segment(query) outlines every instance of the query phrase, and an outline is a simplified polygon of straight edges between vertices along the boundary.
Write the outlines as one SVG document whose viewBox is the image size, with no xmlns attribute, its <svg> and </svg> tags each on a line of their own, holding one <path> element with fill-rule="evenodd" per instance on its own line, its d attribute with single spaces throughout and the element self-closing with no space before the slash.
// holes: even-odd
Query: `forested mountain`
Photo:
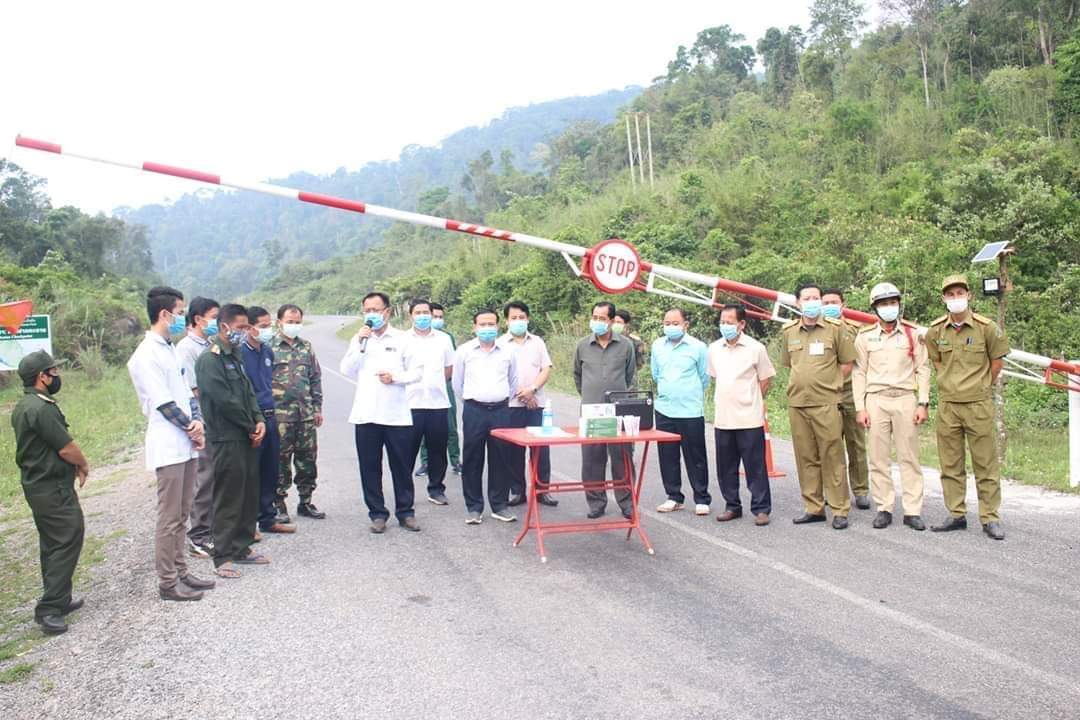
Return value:
<svg viewBox="0 0 1080 720">
<path fill-rule="evenodd" d="M 358 252 L 378 243 L 389 224 L 382 221 L 250 193 L 204 190 L 185 195 L 173 204 L 118 209 L 115 216 L 148 227 L 156 270 L 182 289 L 225 298 L 246 292 L 278 273 L 283 263 L 300 260 L 306 263 Z M 489 165 L 510 163 L 524 172 L 541 171 L 551 152 L 547 144 L 573 123 L 607 123 L 642 91 L 638 86 L 587 97 L 575 97 L 511 109 L 484 127 L 471 127 L 452 134 L 435 147 L 406 146 L 397 161 L 370 163 L 353 172 L 343 167 L 327 177 L 298 172 L 273 182 L 310 191 L 356 199 L 401 209 L 414 209 L 422 193 L 436 188 L 459 189 L 470 164 L 484 157 Z M 467 204 L 459 206 L 460 214 L 468 220 L 472 210 Z"/>
<path fill-rule="evenodd" d="M 754 42 L 725 25 L 702 30 L 692 45 L 675 49 L 667 67 L 630 107 L 651 114 L 658 180 L 655 191 L 629 185 L 623 123 L 572 127 L 554 142 L 546 170 L 532 175 L 481 163 L 465 197 L 483 211 L 486 224 L 589 245 L 611 235 L 630 239 L 646 259 L 789 291 L 804 278 L 845 288 L 854 307 L 865 307 L 869 287 L 885 279 L 903 288 L 908 316 L 926 323 L 941 312 L 938 283 L 947 272 L 993 272 L 968 263 L 982 243 L 1001 239 L 1016 243 L 1007 323 L 1013 345 L 1037 352 L 1080 357 L 1080 159 L 1075 140 L 1080 102 L 1080 39 L 1074 2 L 888 0 L 886 21 L 871 30 L 857 0 L 814 0 L 811 27 L 773 27 Z M 596 295 L 588 284 L 573 279 L 559 255 L 397 225 L 384 246 L 354 258 L 286 271 L 263 290 L 326 310 L 354 311 L 362 291 L 375 284 L 400 300 L 424 294 L 455 307 L 459 327 L 473 308 L 521 298 L 542 309 L 541 331 L 579 314 Z M 645 315 L 645 334 L 654 333 L 662 298 L 628 293 L 617 302 Z M 981 310 L 993 314 L 993 301 L 978 299 Z M 453 207 L 455 197 L 438 196 L 444 207 Z M 757 60 L 765 67 L 763 78 L 753 73 Z"/>
</svg>

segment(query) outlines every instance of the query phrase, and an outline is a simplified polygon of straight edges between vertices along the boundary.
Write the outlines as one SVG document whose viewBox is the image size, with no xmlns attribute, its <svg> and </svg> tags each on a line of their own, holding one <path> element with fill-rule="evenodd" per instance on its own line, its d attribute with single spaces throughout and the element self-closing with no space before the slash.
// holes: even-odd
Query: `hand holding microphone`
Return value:
<svg viewBox="0 0 1080 720">
<path fill-rule="evenodd" d="M 357 336 L 359 339 L 359 347 L 361 352 L 365 352 L 368 339 L 372 334 L 373 322 L 370 320 L 366 320 L 363 326 L 358 331 Z"/>
</svg>

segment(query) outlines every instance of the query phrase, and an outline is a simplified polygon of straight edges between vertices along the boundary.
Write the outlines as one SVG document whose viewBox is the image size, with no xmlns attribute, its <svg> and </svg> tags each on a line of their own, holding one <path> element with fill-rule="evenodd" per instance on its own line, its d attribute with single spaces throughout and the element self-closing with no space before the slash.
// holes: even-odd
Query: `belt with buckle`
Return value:
<svg viewBox="0 0 1080 720">
<path fill-rule="evenodd" d="M 908 396 L 914 394 L 914 389 L 887 388 L 873 393 L 885 397 L 895 398 Z"/>
<path fill-rule="evenodd" d="M 493 410 L 507 407 L 508 397 L 495 402 L 483 402 L 466 398 L 465 403 L 471 405 L 479 407 L 488 410 Z"/>
</svg>

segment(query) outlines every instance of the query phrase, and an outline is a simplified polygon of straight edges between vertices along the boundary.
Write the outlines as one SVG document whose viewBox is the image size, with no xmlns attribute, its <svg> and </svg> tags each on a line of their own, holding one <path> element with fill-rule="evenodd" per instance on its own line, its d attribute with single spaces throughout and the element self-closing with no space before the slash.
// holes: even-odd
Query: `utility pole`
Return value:
<svg viewBox="0 0 1080 720">
<path fill-rule="evenodd" d="M 649 176 L 650 190 L 654 190 L 653 159 L 651 136 L 651 121 L 650 116 L 647 112 L 646 117 L 646 130 L 647 140 L 648 156 Z"/>
<path fill-rule="evenodd" d="M 636 179 L 634 171 L 634 156 L 630 130 L 629 115 L 625 115 L 626 129 L 626 133 L 628 153 L 630 173 L 632 187 L 636 186 Z"/>
</svg>

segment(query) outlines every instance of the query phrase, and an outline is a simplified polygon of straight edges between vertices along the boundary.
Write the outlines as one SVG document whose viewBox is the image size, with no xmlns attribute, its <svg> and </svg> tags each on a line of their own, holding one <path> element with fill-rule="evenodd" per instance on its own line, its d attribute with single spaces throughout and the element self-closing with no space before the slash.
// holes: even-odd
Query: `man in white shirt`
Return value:
<svg viewBox="0 0 1080 720">
<path fill-rule="evenodd" d="M 424 369 L 412 359 L 408 334 L 389 326 L 390 310 L 389 298 L 385 293 L 371 292 L 364 297 L 362 303 L 365 323 L 351 340 L 347 351 L 340 364 L 341 373 L 357 381 L 349 422 L 355 425 L 355 440 L 364 498 L 372 522 L 371 533 L 383 534 L 389 514 L 385 504 L 382 485 L 382 460 L 384 447 L 389 462 L 395 495 L 395 515 L 401 527 L 414 532 L 421 530 L 415 518 L 413 481 L 411 469 L 415 453 L 413 444 L 412 415 L 407 401 L 406 385 L 418 381 Z"/>
<path fill-rule="evenodd" d="M 543 339 L 529 332 L 529 308 L 524 302 L 512 301 L 505 305 L 503 310 L 508 326 L 508 331 L 500 340 L 514 351 L 519 385 L 510 398 L 510 427 L 519 428 L 541 425 L 544 407 L 547 401 L 543 389 L 549 377 L 552 366 L 552 362 Z M 525 500 L 526 491 L 525 448 L 507 444 L 506 449 L 509 465 L 509 506 L 521 505 Z M 538 491 L 550 483 L 550 448 L 545 447 L 529 451 L 538 454 Z M 548 506 L 557 506 L 559 502 L 543 491 L 538 493 L 538 502 Z"/>
<path fill-rule="evenodd" d="M 739 485 L 739 464 L 743 465 L 751 498 L 751 509 L 757 526 L 768 525 L 771 509 L 771 495 L 765 460 L 764 399 L 775 371 L 764 346 L 759 342 L 745 335 L 746 315 L 744 306 L 731 304 L 723 306 L 720 316 L 721 338 L 710 345 L 708 351 L 708 374 L 715 378 L 715 403 L 714 430 L 718 480 L 727 508 L 716 519 L 722 523 L 742 517 Z"/>
<path fill-rule="evenodd" d="M 413 355 L 423 367 L 423 373 L 419 381 L 408 385 L 406 389 L 413 427 L 413 447 L 411 468 L 422 441 L 427 447 L 427 499 L 434 505 L 447 506 L 445 479 L 448 462 L 449 411 L 450 403 L 447 387 L 453 369 L 454 351 L 450 338 L 447 334 L 432 329 L 433 314 L 430 302 L 425 299 L 416 299 L 409 304 L 413 327 L 407 332 Z"/>
<path fill-rule="evenodd" d="M 219 303 L 211 298 L 194 297 L 188 306 L 186 335 L 175 346 L 183 378 L 198 400 L 197 376 L 194 370 L 197 358 L 210 347 L 210 338 L 217 334 Z M 199 453 L 194 495 L 189 518 L 188 551 L 193 557 L 208 558 L 213 556 L 214 547 L 212 535 L 213 513 L 213 466 L 212 443 L 207 442 Z"/>
<path fill-rule="evenodd" d="M 492 429 L 509 427 L 510 417 L 508 401 L 518 386 L 514 353 L 505 343 L 498 341 L 498 315 L 494 310 L 484 309 L 474 314 L 474 330 L 476 338 L 460 346 L 456 352 L 452 377 L 454 394 L 463 400 L 463 492 L 468 514 L 465 524 L 480 525 L 484 507 L 483 482 L 485 455 L 488 471 L 488 500 L 493 518 L 505 522 L 515 522 L 516 516 L 508 510 L 508 485 L 506 444 L 490 435 Z"/>
<path fill-rule="evenodd" d="M 142 411 L 148 422 L 145 438 L 145 456 L 147 469 L 154 470 L 157 478 L 157 517 L 154 550 L 160 597 L 165 600 L 180 601 L 200 600 L 205 589 L 213 588 L 215 583 L 192 575 L 187 568 L 185 545 L 185 527 L 191 505 L 196 475 L 198 452 L 206 443 L 199 405 L 183 377 L 171 336 L 183 333 L 185 326 L 183 294 L 169 287 L 155 287 L 148 292 L 147 307 L 151 328 L 130 358 L 127 365 Z"/>
</svg>

